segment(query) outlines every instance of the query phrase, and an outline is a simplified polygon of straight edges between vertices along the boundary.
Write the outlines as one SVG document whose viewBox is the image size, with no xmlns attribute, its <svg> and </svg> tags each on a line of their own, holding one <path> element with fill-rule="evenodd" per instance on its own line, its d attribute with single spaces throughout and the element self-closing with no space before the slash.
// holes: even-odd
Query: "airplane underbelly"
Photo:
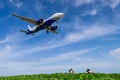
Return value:
<svg viewBox="0 0 120 80">
<path fill-rule="evenodd" d="M 43 30 L 47 28 L 47 26 L 39 26 L 41 27 L 37 27 L 34 31 L 33 29 L 32 33 L 37 32 L 40 30 Z"/>
<path fill-rule="evenodd" d="M 40 31 L 38 30 L 43 30 L 47 28 L 49 26 L 57 20 L 47 20 L 49 21 L 45 21 L 45 23 L 41 26 L 40 24 L 40 26 L 35 28 L 35 29 L 30 32 L 32 33 Z"/>
<path fill-rule="evenodd" d="M 45 21 L 44 25 L 50 25 L 56 21 L 57 20 L 49 20 Z"/>
</svg>

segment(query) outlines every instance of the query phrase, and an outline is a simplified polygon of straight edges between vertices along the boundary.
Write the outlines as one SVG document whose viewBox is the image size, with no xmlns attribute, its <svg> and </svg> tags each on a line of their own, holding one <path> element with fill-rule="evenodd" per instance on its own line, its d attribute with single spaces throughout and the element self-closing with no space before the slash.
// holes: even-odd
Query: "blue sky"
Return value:
<svg viewBox="0 0 120 80">
<path fill-rule="evenodd" d="M 119 44 L 120 38 L 120 0 L 59 0 L 4 0 L 0 0 L 0 65 L 0 76 L 3 75 L 11 75 L 28 74 L 49 73 L 64 72 L 68 72 L 68 68 L 73 68 L 75 72 L 84 72 L 88 68 L 92 69 L 94 72 L 115 73 L 120 73 L 120 42 Z M 17 31 L 20 29 L 27 29 L 27 25 L 35 26 L 33 25 L 25 22 L 10 15 L 13 13 L 20 15 L 38 20 L 40 18 L 46 19 L 47 18 L 57 12 L 62 12 L 65 14 L 63 18 L 57 23 L 53 24 L 54 25 L 58 25 L 58 34 L 55 34 L 51 33 L 47 34 L 45 30 L 36 33 L 36 36 L 26 35 Z"/>
</svg>

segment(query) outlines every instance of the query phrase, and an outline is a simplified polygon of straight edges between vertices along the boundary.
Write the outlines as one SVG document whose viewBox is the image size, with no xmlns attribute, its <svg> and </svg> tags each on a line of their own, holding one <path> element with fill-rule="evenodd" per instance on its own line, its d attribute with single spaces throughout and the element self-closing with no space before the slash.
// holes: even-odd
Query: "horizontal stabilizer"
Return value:
<svg viewBox="0 0 120 80">
<path fill-rule="evenodd" d="M 28 31 L 22 30 L 18 30 L 21 32 L 26 33 Z"/>
<path fill-rule="evenodd" d="M 23 30 L 19 30 L 19 31 L 27 34 L 27 31 Z M 35 36 L 35 34 L 31 33 L 31 35 Z"/>
</svg>

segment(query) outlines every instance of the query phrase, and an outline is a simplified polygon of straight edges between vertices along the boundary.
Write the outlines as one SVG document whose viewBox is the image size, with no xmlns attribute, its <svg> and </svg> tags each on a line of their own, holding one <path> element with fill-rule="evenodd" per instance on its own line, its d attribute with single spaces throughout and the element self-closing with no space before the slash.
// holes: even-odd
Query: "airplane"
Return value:
<svg viewBox="0 0 120 80">
<path fill-rule="evenodd" d="M 44 20 L 43 19 L 43 18 L 38 19 L 40 20 L 34 20 L 26 17 L 15 15 L 17 14 L 12 14 L 12 16 L 14 16 L 20 19 L 33 24 L 36 26 L 32 27 L 29 25 L 28 24 L 28 29 L 26 30 L 19 30 L 19 31 L 24 33 L 27 34 L 35 35 L 33 34 L 41 30 L 46 30 L 46 33 L 49 33 L 49 31 L 55 33 L 57 33 L 57 31 L 56 31 L 58 27 L 56 26 L 52 26 L 53 23 L 58 21 L 58 20 L 64 16 L 64 13 L 59 12 L 61 13 L 56 13 L 51 16 L 48 18 Z"/>
</svg>

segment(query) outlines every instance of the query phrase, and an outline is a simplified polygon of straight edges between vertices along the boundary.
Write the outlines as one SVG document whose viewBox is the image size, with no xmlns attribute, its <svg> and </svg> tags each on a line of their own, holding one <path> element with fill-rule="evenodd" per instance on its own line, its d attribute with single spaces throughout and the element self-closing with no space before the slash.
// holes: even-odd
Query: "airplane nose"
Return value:
<svg viewBox="0 0 120 80">
<path fill-rule="evenodd" d="M 64 15 L 64 13 L 55 13 L 51 18 L 55 19 L 56 20 L 57 20 L 63 17 Z"/>
<path fill-rule="evenodd" d="M 61 19 L 64 15 L 64 13 L 60 13 L 60 17 Z"/>
</svg>

